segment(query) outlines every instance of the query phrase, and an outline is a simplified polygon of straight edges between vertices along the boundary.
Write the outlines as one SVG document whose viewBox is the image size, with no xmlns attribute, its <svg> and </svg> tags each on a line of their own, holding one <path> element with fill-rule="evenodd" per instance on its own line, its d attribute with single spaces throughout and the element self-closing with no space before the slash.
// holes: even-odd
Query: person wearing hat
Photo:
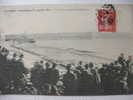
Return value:
<svg viewBox="0 0 133 100">
<path fill-rule="evenodd" d="M 75 91 L 74 92 L 74 88 L 75 82 L 74 84 L 75 80 L 75 77 L 71 71 L 71 64 L 67 64 L 66 66 L 66 70 L 67 70 L 66 74 L 64 74 L 63 79 L 63 83 L 65 88 L 64 91 L 64 95 L 73 95 Z"/>
<path fill-rule="evenodd" d="M 15 57 L 14 60 L 15 60 L 17 61 L 13 62 L 14 64 L 13 65 L 14 71 L 13 69 L 14 74 L 12 75 L 14 75 L 13 79 L 15 88 L 17 93 L 21 91 L 18 90 L 21 89 L 24 87 L 24 77 L 28 72 L 28 70 L 25 66 L 23 60 L 24 56 L 22 53 L 17 60 L 16 59 L 17 55 L 15 53 L 14 56 Z M 23 80 L 23 81 L 22 82 L 22 80 Z"/>
<path fill-rule="evenodd" d="M 57 81 L 58 83 L 59 77 L 59 71 L 56 69 L 57 65 L 56 63 L 53 63 L 50 74 L 49 77 L 50 75 L 49 79 L 50 77 L 50 82 L 52 85 L 56 85 Z"/>
<path fill-rule="evenodd" d="M 43 63 L 42 59 L 40 62 L 35 62 L 34 66 L 31 70 L 30 72 L 31 74 L 31 79 L 30 79 L 33 85 L 33 88 L 34 86 L 37 91 L 37 94 L 42 94 L 43 90 L 42 90 L 44 86 L 45 79 L 44 74 L 45 72 L 43 64 Z M 49 66 L 48 62 L 47 64 L 44 65 Z"/>
</svg>

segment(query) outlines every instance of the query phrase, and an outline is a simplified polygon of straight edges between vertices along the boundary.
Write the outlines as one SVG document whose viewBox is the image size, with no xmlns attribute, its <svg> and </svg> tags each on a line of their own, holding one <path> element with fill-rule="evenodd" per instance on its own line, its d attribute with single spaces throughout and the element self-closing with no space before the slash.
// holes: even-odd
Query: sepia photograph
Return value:
<svg viewBox="0 0 133 100">
<path fill-rule="evenodd" d="M 70 4 L 54 4 L 56 5 L 48 4 L 37 5 L 0 5 L 0 95 L 36 95 L 59 96 L 93 96 L 116 95 L 129 95 L 133 94 L 133 4 L 76 4 L 78 5 Z"/>
</svg>

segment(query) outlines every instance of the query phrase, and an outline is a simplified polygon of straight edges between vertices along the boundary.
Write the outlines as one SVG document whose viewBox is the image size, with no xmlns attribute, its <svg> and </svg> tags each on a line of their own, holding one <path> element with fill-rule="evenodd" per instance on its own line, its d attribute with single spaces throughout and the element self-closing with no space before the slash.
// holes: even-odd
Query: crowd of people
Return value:
<svg viewBox="0 0 133 100">
<path fill-rule="evenodd" d="M 10 58 L 9 56 L 10 52 L 7 48 L 3 47 L 0 46 L 0 94 L 15 94 L 46 95 L 107 95 L 128 94 L 133 94 L 133 61 L 132 56 L 129 56 L 127 60 L 122 52 L 120 55 L 117 59 L 109 64 L 102 64 L 102 67 L 96 67 L 94 63 L 93 62 L 87 63 L 81 61 L 80 60 L 78 64 L 61 64 L 51 61 L 45 61 L 41 60 L 41 61 L 35 63 L 31 69 L 27 69 L 24 64 L 23 59 L 24 59 L 24 55 L 23 54 L 19 54 L 13 53 Z M 62 66 L 66 71 L 65 73 L 61 74 L 57 67 Z"/>
<path fill-rule="evenodd" d="M 23 59 L 24 55 L 22 54 L 18 55 L 15 53 L 12 54 L 12 57 L 9 57 L 10 52 L 7 48 L 0 46 L 0 92 L 1 94 L 16 93 L 20 93 L 21 91 L 24 87 L 24 74 L 25 76 L 28 72 L 28 71 L 25 67 L 23 61 Z"/>
</svg>

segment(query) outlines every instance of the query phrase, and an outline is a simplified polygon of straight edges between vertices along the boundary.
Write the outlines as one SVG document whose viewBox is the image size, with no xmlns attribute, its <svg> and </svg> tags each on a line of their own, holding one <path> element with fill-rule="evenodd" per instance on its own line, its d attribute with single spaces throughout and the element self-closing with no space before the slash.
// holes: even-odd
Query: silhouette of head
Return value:
<svg viewBox="0 0 133 100">
<path fill-rule="evenodd" d="M 124 58 L 124 53 L 122 53 L 121 52 L 120 57 Z"/>
<path fill-rule="evenodd" d="M 55 63 L 53 63 L 52 68 L 56 68 L 57 64 Z"/>
<path fill-rule="evenodd" d="M 89 64 L 85 64 L 85 69 L 88 69 L 89 68 Z"/>
<path fill-rule="evenodd" d="M 94 66 L 94 65 L 91 61 L 89 64 L 90 69 L 91 68 L 95 67 Z"/>
<path fill-rule="evenodd" d="M 41 59 L 40 64 L 43 64 L 45 62 L 42 60 Z"/>
<path fill-rule="evenodd" d="M 46 68 L 49 68 L 50 66 L 50 65 L 47 61 L 45 64 Z"/>
<path fill-rule="evenodd" d="M 71 69 L 71 64 L 67 64 L 66 69 L 69 70 Z"/>
</svg>

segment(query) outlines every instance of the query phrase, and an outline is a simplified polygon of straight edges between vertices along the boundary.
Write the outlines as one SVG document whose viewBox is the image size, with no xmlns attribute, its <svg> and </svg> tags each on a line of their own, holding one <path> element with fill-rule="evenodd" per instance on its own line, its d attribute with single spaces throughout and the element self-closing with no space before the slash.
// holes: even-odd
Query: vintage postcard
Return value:
<svg viewBox="0 0 133 100">
<path fill-rule="evenodd" d="M 0 94 L 3 95 L 7 94 L 16 95 L 37 95 L 60 96 L 81 96 L 126 95 L 133 94 L 133 5 L 125 4 L 81 4 L 74 5 L 74 4 L 58 4 L 53 5 L 44 4 L 42 5 L 1 5 L 0 8 Z"/>
</svg>

